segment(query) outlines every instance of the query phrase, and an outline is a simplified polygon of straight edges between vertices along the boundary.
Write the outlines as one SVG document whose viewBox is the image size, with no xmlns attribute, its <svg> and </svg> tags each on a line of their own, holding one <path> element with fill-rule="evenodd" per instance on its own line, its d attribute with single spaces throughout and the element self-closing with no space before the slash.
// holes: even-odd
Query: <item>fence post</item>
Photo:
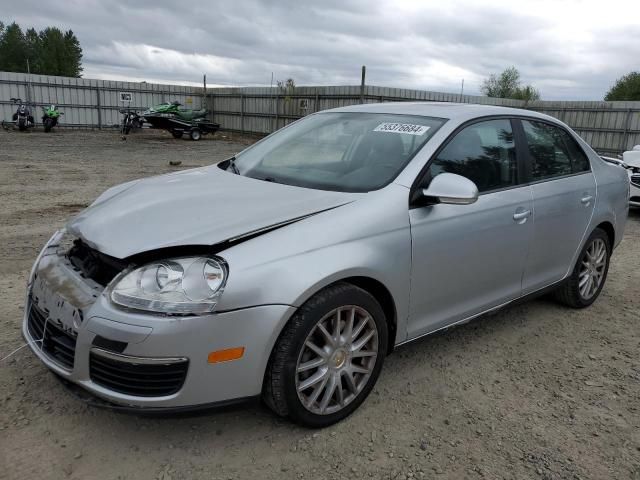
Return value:
<svg viewBox="0 0 640 480">
<path fill-rule="evenodd" d="M 98 123 L 98 128 L 102 130 L 102 120 L 101 103 L 101 99 L 100 95 L 101 91 L 99 87 L 96 88 L 97 99 L 97 103 Z"/>
<path fill-rule="evenodd" d="M 360 104 L 364 104 L 365 81 L 366 71 L 366 66 L 362 65 L 361 75 L 360 96 Z"/>
<path fill-rule="evenodd" d="M 273 131 L 276 131 L 278 128 L 279 108 L 279 98 L 280 98 L 279 94 L 276 94 L 276 106 L 275 119 L 275 123 Z"/>
<path fill-rule="evenodd" d="M 627 148 L 627 144 L 629 136 L 629 132 L 631 128 L 631 124 L 633 116 L 633 111 L 630 107 L 627 112 L 627 115 L 625 123 L 624 131 L 622 137 L 620 148 L 620 153 L 624 152 Z"/>
<path fill-rule="evenodd" d="M 244 98 L 244 94 L 242 93 L 240 94 L 241 104 L 241 133 L 244 134 L 244 111 L 245 107 Z"/>
<path fill-rule="evenodd" d="M 215 124 L 215 95 L 212 91 L 210 94 L 211 99 L 210 103 L 211 107 L 211 119 Z"/>
<path fill-rule="evenodd" d="M 319 95 L 317 90 L 316 88 L 315 96 L 314 107 L 314 111 L 317 112 L 319 111 L 318 107 L 319 99 Z"/>
</svg>

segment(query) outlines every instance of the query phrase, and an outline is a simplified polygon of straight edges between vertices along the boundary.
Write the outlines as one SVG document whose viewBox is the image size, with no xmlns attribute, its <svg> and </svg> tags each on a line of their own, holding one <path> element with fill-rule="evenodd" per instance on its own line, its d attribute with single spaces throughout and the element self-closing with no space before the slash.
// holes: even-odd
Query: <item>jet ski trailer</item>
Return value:
<svg viewBox="0 0 640 480">
<path fill-rule="evenodd" d="M 218 123 L 211 122 L 206 119 L 206 110 L 180 110 L 178 101 L 159 105 L 151 108 L 142 114 L 145 122 L 150 124 L 152 128 L 163 129 L 168 131 L 176 138 L 182 138 L 185 133 L 194 141 L 200 140 L 201 136 L 216 132 L 220 127 Z"/>
<path fill-rule="evenodd" d="M 202 135 L 206 135 L 210 133 L 214 133 L 220 128 L 219 124 L 208 121 L 205 119 L 195 119 L 191 121 L 183 120 L 175 116 L 145 116 L 145 121 L 151 125 L 151 128 L 163 129 L 168 131 L 176 138 L 182 138 L 185 133 L 193 140 L 197 141 L 201 139 Z"/>
</svg>

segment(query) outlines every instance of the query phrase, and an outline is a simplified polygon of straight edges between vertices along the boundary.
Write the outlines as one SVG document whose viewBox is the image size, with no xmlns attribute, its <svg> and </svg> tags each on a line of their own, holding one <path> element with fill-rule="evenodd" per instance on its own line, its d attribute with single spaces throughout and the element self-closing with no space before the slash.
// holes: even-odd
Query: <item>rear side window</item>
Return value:
<svg viewBox="0 0 640 480">
<path fill-rule="evenodd" d="M 516 185 L 517 181 L 517 173 L 514 138 L 510 120 L 506 119 L 500 119 L 475 123 L 461 130 L 446 146 L 431 163 L 429 173 L 431 178 L 443 172 L 458 174 L 472 180 L 477 186 L 480 193 Z"/>
<path fill-rule="evenodd" d="M 563 129 L 541 122 L 523 120 L 522 123 L 528 144 L 528 148 L 530 155 L 532 180 L 541 180 L 588 171 L 590 167 L 586 156 L 572 138 Z"/>
<path fill-rule="evenodd" d="M 572 172 L 575 173 L 590 171 L 590 166 L 589 161 L 586 155 L 573 137 L 571 137 L 565 130 L 560 130 L 561 135 L 564 139 L 568 149 L 572 164 Z"/>
</svg>

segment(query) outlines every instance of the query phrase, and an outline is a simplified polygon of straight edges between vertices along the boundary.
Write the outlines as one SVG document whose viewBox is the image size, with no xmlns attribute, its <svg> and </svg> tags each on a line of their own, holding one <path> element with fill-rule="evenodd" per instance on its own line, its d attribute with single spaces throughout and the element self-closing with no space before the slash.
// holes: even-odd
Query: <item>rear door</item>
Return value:
<svg viewBox="0 0 640 480">
<path fill-rule="evenodd" d="M 572 267 L 574 257 L 583 240 L 593 212 L 596 198 L 596 183 L 587 157 L 573 137 L 565 130 L 559 126 L 542 121 L 522 119 L 519 131 L 527 145 L 525 150 L 527 173 L 533 195 L 533 237 L 523 279 L 523 294 L 527 294 L 543 288 L 563 279 Z"/>
</svg>

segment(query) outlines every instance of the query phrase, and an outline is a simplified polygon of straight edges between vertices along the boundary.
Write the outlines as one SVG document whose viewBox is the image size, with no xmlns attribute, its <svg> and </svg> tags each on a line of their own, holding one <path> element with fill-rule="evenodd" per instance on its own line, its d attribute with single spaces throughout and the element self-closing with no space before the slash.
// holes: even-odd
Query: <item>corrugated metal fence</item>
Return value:
<svg viewBox="0 0 640 480">
<path fill-rule="evenodd" d="M 640 102 L 554 101 L 538 101 L 527 105 L 524 101 L 425 91 L 371 86 L 365 86 L 364 91 L 358 86 L 339 87 L 296 87 L 291 93 L 275 88 L 231 88 L 207 90 L 207 105 L 213 115 L 213 119 L 227 129 L 245 132 L 268 133 L 310 113 L 331 108 L 361 103 L 370 103 L 394 101 L 424 101 L 455 102 L 496 105 L 530 109 L 556 117 L 569 125 L 599 152 L 611 154 L 620 153 L 640 143 Z"/>
<path fill-rule="evenodd" d="M 38 124 L 42 115 L 42 107 L 53 104 L 58 105 L 64 116 L 61 121 L 60 126 L 92 128 L 112 127 L 119 124 L 122 116 L 118 111 L 125 106 L 120 100 L 119 92 L 132 92 L 131 108 L 141 110 L 163 102 L 176 100 L 190 108 L 201 108 L 203 88 L 198 88 L 183 86 L 125 82 L 39 75 L 31 75 L 0 72 L 0 119 L 9 120 L 16 107 L 9 99 L 18 98 L 27 101 L 31 106 Z"/>
<path fill-rule="evenodd" d="M 205 104 L 211 112 L 211 117 L 225 129 L 249 133 L 269 133 L 301 117 L 317 111 L 354 104 L 396 101 L 432 101 L 486 104 L 526 108 L 545 113 L 560 119 L 572 127 L 599 152 L 611 154 L 619 153 L 640 143 L 640 102 L 558 101 L 539 101 L 526 105 L 523 101 L 415 90 L 370 86 L 348 86 L 298 87 L 288 91 L 274 87 L 208 88 L 205 97 L 203 88 L 182 86 L 110 81 L 9 73 L 0 72 L 0 118 L 9 119 L 16 107 L 9 102 L 11 97 L 21 97 L 36 106 L 36 117 L 41 115 L 40 107 L 54 103 L 65 113 L 62 122 L 64 126 L 100 128 L 117 126 L 120 121 L 119 109 L 123 108 L 119 92 L 132 92 L 131 108 L 141 110 L 162 102 L 177 100 L 188 108 L 200 108 Z"/>
</svg>

